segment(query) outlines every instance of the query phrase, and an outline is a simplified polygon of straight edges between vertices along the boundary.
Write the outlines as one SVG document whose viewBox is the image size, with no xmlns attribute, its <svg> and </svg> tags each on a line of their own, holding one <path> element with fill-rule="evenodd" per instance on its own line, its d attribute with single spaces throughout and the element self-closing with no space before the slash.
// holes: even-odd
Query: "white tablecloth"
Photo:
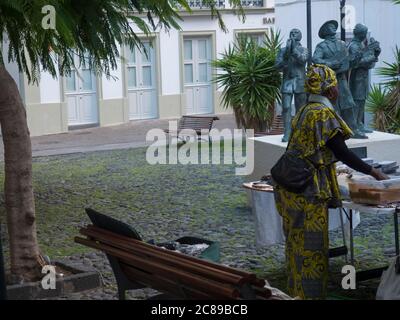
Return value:
<svg viewBox="0 0 400 320">
<path fill-rule="evenodd" d="M 267 192 L 255 190 L 251 190 L 253 206 L 253 214 L 255 219 L 256 229 L 256 240 L 257 246 L 263 247 L 270 246 L 277 244 L 285 243 L 285 238 L 282 225 L 282 218 L 278 213 L 276 208 L 274 196 L 273 192 Z M 341 210 L 339 209 L 329 210 L 329 230 L 335 230 L 341 227 L 341 221 L 340 216 Z M 360 223 L 360 215 L 358 211 L 353 214 L 353 229 L 357 227 Z M 346 215 L 342 213 L 345 226 L 347 240 L 349 233 L 349 222 Z"/>
</svg>

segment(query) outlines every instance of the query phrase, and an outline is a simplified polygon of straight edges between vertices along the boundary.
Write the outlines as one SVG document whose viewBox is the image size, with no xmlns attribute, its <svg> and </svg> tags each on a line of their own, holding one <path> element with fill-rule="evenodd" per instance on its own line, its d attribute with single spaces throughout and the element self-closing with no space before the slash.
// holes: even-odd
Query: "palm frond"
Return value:
<svg viewBox="0 0 400 320">
<path fill-rule="evenodd" d="M 117 68 L 120 55 L 120 46 L 135 47 L 143 48 L 138 32 L 148 35 L 158 29 L 179 29 L 181 19 L 180 10 L 191 11 L 187 0 L 36 0 L 0 0 L 0 44 L 6 38 L 8 42 L 8 62 L 16 62 L 20 70 L 25 73 L 30 82 L 38 82 L 41 69 L 47 71 L 54 77 L 68 74 L 74 66 L 77 59 L 79 64 L 86 64 L 97 73 L 103 73 L 109 78 L 112 70 Z M 56 17 L 56 28 L 45 30 L 42 26 L 43 15 L 42 8 L 49 5 L 55 7 Z M 211 16 L 218 19 L 221 27 L 226 30 L 220 13 L 213 0 L 203 0 L 211 6 Z M 229 0 L 234 8 L 242 9 L 240 0 Z M 86 56 L 92 57 L 89 61 L 85 61 Z"/>
<path fill-rule="evenodd" d="M 384 62 L 384 66 L 377 69 L 377 75 L 383 77 L 386 86 L 391 87 L 396 86 L 400 81 L 400 49 L 397 45 L 394 51 L 394 56 L 395 58 L 393 63 Z"/>
<path fill-rule="evenodd" d="M 384 66 L 377 69 L 377 74 L 383 77 L 384 81 L 383 83 L 384 91 L 380 92 L 375 87 L 371 92 L 368 99 L 369 110 L 374 114 L 374 118 L 375 126 L 380 130 L 393 133 L 400 133 L 400 50 L 397 46 L 394 51 L 394 62 L 392 63 L 384 62 Z"/>
<path fill-rule="evenodd" d="M 373 126 L 376 130 L 386 132 L 384 131 L 388 131 L 390 123 L 390 116 L 388 112 L 388 99 L 387 95 L 388 93 L 386 89 L 380 86 L 376 85 L 371 88 L 368 98 L 366 102 L 366 110 L 374 116 L 373 122 Z"/>
</svg>

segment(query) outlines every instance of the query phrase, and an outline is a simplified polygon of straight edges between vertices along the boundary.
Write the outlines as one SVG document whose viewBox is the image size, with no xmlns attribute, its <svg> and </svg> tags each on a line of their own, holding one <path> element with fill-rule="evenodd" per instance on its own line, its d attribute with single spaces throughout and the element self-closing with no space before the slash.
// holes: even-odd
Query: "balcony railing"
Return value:
<svg viewBox="0 0 400 320">
<path fill-rule="evenodd" d="M 265 0 L 242 0 L 241 2 L 243 7 L 248 8 L 263 8 L 265 3 Z M 189 0 L 188 3 L 191 9 L 207 9 L 210 7 L 206 4 L 205 4 L 203 0 Z M 230 7 L 229 2 L 228 2 L 224 0 L 215 0 L 215 4 L 217 8 L 221 9 Z"/>
<path fill-rule="evenodd" d="M 206 9 L 210 7 L 201 0 L 191 0 L 193 1 L 188 1 L 189 6 L 193 9 Z M 219 8 L 225 8 L 225 0 L 217 0 L 219 1 L 215 1 L 216 7 Z"/>
<path fill-rule="evenodd" d="M 264 7 L 264 0 L 242 0 L 242 6 L 245 7 L 253 7 L 260 8 Z"/>
</svg>

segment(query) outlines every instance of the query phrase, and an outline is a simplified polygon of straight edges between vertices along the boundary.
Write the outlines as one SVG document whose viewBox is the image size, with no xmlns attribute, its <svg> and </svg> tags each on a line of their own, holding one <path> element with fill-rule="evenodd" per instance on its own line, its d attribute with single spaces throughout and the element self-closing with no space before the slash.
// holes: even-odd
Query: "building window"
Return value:
<svg viewBox="0 0 400 320">
<path fill-rule="evenodd" d="M 248 41 L 252 41 L 256 43 L 257 45 L 262 46 L 264 45 L 264 43 L 266 35 L 264 32 L 240 32 L 237 37 L 240 38 L 244 38 L 248 40 Z"/>
</svg>

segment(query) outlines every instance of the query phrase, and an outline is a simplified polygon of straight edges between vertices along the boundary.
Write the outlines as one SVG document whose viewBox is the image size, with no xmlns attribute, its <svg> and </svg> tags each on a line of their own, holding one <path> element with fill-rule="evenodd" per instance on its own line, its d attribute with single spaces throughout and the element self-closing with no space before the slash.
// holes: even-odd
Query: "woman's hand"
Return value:
<svg viewBox="0 0 400 320">
<path fill-rule="evenodd" d="M 373 168 L 370 175 L 375 178 L 375 179 L 379 181 L 386 180 L 390 180 L 390 177 L 385 174 L 381 171 L 375 168 Z"/>
</svg>

